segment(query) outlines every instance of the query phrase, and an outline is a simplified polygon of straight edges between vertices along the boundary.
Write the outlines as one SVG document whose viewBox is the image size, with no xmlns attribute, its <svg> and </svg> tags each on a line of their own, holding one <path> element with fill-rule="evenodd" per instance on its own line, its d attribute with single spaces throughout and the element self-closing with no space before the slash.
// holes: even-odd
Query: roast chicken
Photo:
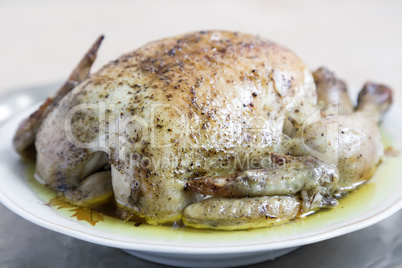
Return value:
<svg viewBox="0 0 402 268">
<path fill-rule="evenodd" d="M 337 206 L 337 199 L 371 178 L 382 158 L 384 149 L 381 140 L 378 124 L 392 103 L 392 92 L 387 86 L 367 82 L 360 92 L 356 108 L 352 104 L 345 84 L 326 68 L 321 68 L 312 73 L 299 57 L 285 47 L 254 35 L 224 31 L 202 31 L 159 40 L 148 44 L 111 62 L 92 75 L 88 73 L 103 37 L 97 40 L 60 90 L 20 125 L 14 140 L 15 149 L 24 157 L 36 157 L 36 178 L 42 183 L 59 192 L 64 199 L 77 206 L 90 207 L 114 200 L 123 219 L 141 221 L 151 224 L 182 224 L 189 227 L 234 230 L 263 227 L 290 221 L 323 208 Z"/>
</svg>

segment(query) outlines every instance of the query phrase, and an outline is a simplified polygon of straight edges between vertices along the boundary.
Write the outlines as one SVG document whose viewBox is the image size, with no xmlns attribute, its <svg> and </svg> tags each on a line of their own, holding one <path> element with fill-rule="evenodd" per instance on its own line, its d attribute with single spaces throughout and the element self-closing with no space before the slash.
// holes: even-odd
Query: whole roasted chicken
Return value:
<svg viewBox="0 0 402 268">
<path fill-rule="evenodd" d="M 103 37 L 98 39 L 59 91 L 20 125 L 14 140 L 15 149 L 24 157 L 36 156 L 36 179 L 58 191 L 67 201 L 80 206 L 95 206 L 114 199 L 124 219 L 142 220 L 150 224 L 182 223 L 186 226 L 232 230 L 262 227 L 289 221 L 324 207 L 336 206 L 338 198 L 370 178 L 381 160 L 384 151 L 377 125 L 392 102 L 392 91 L 384 85 L 366 83 L 359 94 L 357 108 L 352 105 L 345 84 L 324 67 L 312 73 L 294 53 L 280 45 L 253 35 L 222 31 L 203 31 L 152 42 L 109 63 L 94 74 L 88 75 Z"/>
</svg>

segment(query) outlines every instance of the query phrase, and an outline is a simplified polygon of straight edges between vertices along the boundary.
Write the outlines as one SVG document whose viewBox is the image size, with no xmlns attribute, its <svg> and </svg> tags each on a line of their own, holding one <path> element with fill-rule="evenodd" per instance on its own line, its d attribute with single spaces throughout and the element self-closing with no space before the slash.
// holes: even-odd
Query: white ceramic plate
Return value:
<svg viewBox="0 0 402 268">
<path fill-rule="evenodd" d="M 21 119 L 31 112 L 34 107 L 13 117 L 0 126 L 0 201 L 11 210 L 28 220 L 43 227 L 89 242 L 123 249 L 136 256 L 152 261 L 170 265 L 193 267 L 218 267 L 237 266 L 260 262 L 283 255 L 300 246 L 324 240 L 352 232 L 367 227 L 384 219 L 402 208 L 402 156 L 387 157 L 370 182 L 340 201 L 340 205 L 334 209 L 326 210 L 294 222 L 279 226 L 253 230 L 229 232 L 158 226 L 141 225 L 137 227 L 131 222 L 125 222 L 106 216 L 94 226 L 87 221 L 79 220 L 74 215 L 78 211 L 70 211 L 75 208 L 64 208 L 60 209 L 47 205 L 51 199 L 55 197 L 55 193 L 35 182 L 32 176 L 33 163 L 22 163 L 11 147 L 12 137 Z M 392 146 L 396 150 L 402 150 L 402 139 L 399 135 L 402 131 L 402 111 L 393 106 L 383 124 L 385 146 Z"/>
</svg>

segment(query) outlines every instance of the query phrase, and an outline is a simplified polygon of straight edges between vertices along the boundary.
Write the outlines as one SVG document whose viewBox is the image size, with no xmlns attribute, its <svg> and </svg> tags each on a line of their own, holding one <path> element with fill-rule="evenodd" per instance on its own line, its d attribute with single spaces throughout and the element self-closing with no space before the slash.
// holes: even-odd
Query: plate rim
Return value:
<svg viewBox="0 0 402 268">
<path fill-rule="evenodd" d="M 194 255 L 206 255 L 229 254 L 246 253 L 267 251 L 295 247 L 310 244 L 336 237 L 362 229 L 381 221 L 402 209 L 402 190 L 398 191 L 399 195 L 392 199 L 387 199 L 387 205 L 376 209 L 351 220 L 347 223 L 339 226 L 335 225 L 334 228 L 325 228 L 320 232 L 312 235 L 296 237 L 290 240 L 283 239 L 280 241 L 272 243 L 265 241 L 260 241 L 256 244 L 234 245 L 224 245 L 220 246 L 212 245 L 207 246 L 203 245 L 191 245 L 187 244 L 179 245 L 168 245 L 160 244 L 156 241 L 151 241 L 156 244 L 146 244 L 142 242 L 131 242 L 111 239 L 107 237 L 94 234 L 107 232 L 103 230 L 94 230 L 94 232 L 88 232 L 88 228 L 84 227 L 86 231 L 57 224 L 46 220 L 28 211 L 16 203 L 0 188 L 0 201 L 9 209 L 18 215 L 35 224 L 50 230 L 79 239 L 85 241 L 105 246 L 131 250 L 162 253 Z M 31 109 L 25 109 L 0 124 L 0 130 L 6 127 L 10 123 L 12 118 L 20 116 L 28 112 Z M 402 111 L 398 106 L 393 106 L 389 114 L 395 114 L 398 118 L 402 118 Z M 0 145 L 2 147 L 7 148 L 7 146 Z"/>
<path fill-rule="evenodd" d="M 23 218 L 33 223 L 50 230 L 82 240 L 100 245 L 124 249 L 140 251 L 164 253 L 177 253 L 176 249 L 180 249 L 180 254 L 205 255 L 203 254 L 213 255 L 225 253 L 227 254 L 246 253 L 267 251 L 295 247 L 311 244 L 333 238 L 366 228 L 391 216 L 402 208 L 402 198 L 397 199 L 389 206 L 371 216 L 367 217 L 362 216 L 355 220 L 345 225 L 340 226 L 327 231 L 325 230 L 320 233 L 317 233 L 311 236 L 298 237 L 290 240 L 272 243 L 263 242 L 252 245 L 239 245 L 207 246 L 181 245 L 183 246 L 169 245 L 147 244 L 140 242 L 136 243 L 118 240 L 96 235 L 93 233 L 86 232 L 65 226 L 60 225 L 42 218 L 29 212 L 18 205 L 11 201 L 9 197 L 0 189 L 0 201 L 9 209 Z M 297 243 L 292 244 L 293 240 Z"/>
</svg>

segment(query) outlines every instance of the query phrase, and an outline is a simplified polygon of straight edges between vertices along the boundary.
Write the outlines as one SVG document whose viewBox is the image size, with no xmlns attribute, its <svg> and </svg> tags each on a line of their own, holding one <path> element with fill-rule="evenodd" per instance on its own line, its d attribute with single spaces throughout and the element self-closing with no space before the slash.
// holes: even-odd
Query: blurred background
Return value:
<svg viewBox="0 0 402 268">
<path fill-rule="evenodd" d="M 105 34 L 106 38 L 100 50 L 93 71 L 122 54 L 153 40 L 187 32 L 209 29 L 224 29 L 258 34 L 286 46 L 295 52 L 313 69 L 323 65 L 328 67 L 354 87 L 360 87 L 367 79 L 385 83 L 397 90 L 402 89 L 402 1 L 322 1 L 316 0 L 294 1 L 169 1 L 121 1 L 0 1 L 0 93 L 19 87 L 47 84 L 64 80 L 89 46 L 99 34 Z"/>
<path fill-rule="evenodd" d="M 41 98 L 66 79 L 86 50 L 100 34 L 105 34 L 106 38 L 99 52 L 93 71 L 124 53 L 131 51 L 153 40 L 187 32 L 211 29 L 232 30 L 258 34 L 286 46 L 298 54 L 312 70 L 323 65 L 332 70 L 354 88 L 359 88 L 368 80 L 387 84 L 394 89 L 396 104 L 402 108 L 402 1 L 341 0 L 333 1 L 306 0 L 302 1 L 203 1 L 199 0 L 185 1 L 172 0 L 134 1 L 0 1 L 0 102 L 6 103 L 9 96 L 21 89 L 42 92 Z M 22 219 L 0 205 L 0 267 L 111 267 L 127 266 L 138 267 L 160 267 L 127 255 L 121 251 L 87 243 L 41 228 Z M 355 233 L 304 247 L 276 261 L 257 265 L 252 267 L 309 267 L 396 267 L 402 263 L 402 234 L 400 226 L 402 211 L 385 221 Z M 0 104 L 0 121 L 9 116 Z"/>
</svg>

